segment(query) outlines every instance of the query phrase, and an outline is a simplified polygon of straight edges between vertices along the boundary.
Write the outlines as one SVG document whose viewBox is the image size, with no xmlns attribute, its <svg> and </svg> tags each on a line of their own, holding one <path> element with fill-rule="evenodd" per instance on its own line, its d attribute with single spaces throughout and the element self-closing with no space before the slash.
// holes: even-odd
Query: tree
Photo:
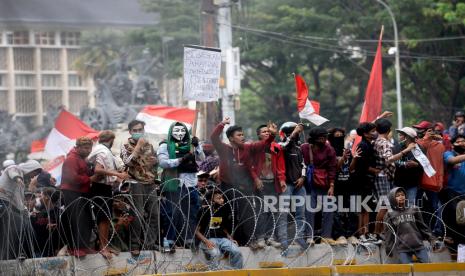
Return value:
<svg viewBox="0 0 465 276">
<path fill-rule="evenodd" d="M 340 1 L 254 1 L 249 3 L 247 16 L 237 19 L 237 25 L 245 22 L 254 28 L 236 28 L 235 38 L 241 47 L 242 63 L 246 69 L 244 84 L 244 94 L 247 98 L 239 117 L 239 121 L 249 123 L 251 117 L 253 122 L 263 122 L 271 115 L 276 121 L 296 120 L 293 83 L 289 73 L 298 71 L 310 84 L 310 97 L 321 102 L 322 115 L 331 119 L 330 125 L 339 125 L 352 128 L 357 122 L 375 49 L 380 25 L 385 24 L 384 50 L 393 44 L 391 20 L 385 9 L 374 1 Z M 406 123 L 413 123 L 423 119 L 448 122 L 453 111 L 464 107 L 465 96 L 460 92 L 464 74 L 464 63 L 460 54 L 465 50 L 463 39 L 449 40 L 414 40 L 429 37 L 462 36 L 465 19 L 464 6 L 451 1 L 438 1 L 428 0 L 402 1 L 389 1 L 396 18 L 402 42 L 400 48 L 401 58 L 403 99 Z M 383 61 L 384 73 L 384 108 L 395 111 L 393 56 L 387 55 L 385 51 Z M 257 102 L 262 103 L 263 115 L 257 114 Z M 259 32 L 255 28 L 265 30 Z"/>
</svg>

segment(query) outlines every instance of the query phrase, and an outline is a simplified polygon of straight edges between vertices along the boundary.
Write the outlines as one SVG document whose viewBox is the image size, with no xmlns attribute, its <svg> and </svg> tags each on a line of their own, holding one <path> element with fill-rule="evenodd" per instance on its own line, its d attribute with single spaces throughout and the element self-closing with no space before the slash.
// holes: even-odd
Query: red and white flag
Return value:
<svg viewBox="0 0 465 276">
<path fill-rule="evenodd" d="M 140 111 L 136 117 L 136 119 L 145 122 L 145 132 L 152 134 L 168 134 L 169 128 L 173 122 L 181 122 L 185 124 L 189 129 L 193 124 L 195 119 L 195 115 L 196 111 L 191 109 L 185 108 L 179 108 L 167 106 L 151 105 L 145 107 Z"/>
<path fill-rule="evenodd" d="M 91 128 L 72 114 L 65 110 L 62 110 L 55 121 L 54 127 L 49 134 L 46 140 L 44 149 L 45 155 L 50 161 L 44 165 L 44 169 L 50 173 L 57 181 L 57 185 L 61 184 L 62 166 L 67 154 L 75 145 L 77 138 L 85 136 L 93 139 L 97 137 L 99 132 Z"/>
<path fill-rule="evenodd" d="M 85 136 L 93 139 L 97 137 L 99 132 L 91 128 L 83 122 L 78 118 L 66 110 L 62 110 L 56 119 L 54 127 L 51 131 L 47 138 L 45 146 L 45 154 L 50 160 L 59 156 L 66 156 L 69 151 L 75 146 L 75 142 L 77 138 Z"/>
<path fill-rule="evenodd" d="M 297 97 L 297 106 L 299 113 L 299 118 L 306 119 L 314 124 L 318 126 L 330 120 L 319 115 L 320 106 L 319 102 L 311 101 L 308 98 L 308 89 L 306 84 L 303 78 L 299 75 L 295 75 L 295 81 Z"/>
</svg>

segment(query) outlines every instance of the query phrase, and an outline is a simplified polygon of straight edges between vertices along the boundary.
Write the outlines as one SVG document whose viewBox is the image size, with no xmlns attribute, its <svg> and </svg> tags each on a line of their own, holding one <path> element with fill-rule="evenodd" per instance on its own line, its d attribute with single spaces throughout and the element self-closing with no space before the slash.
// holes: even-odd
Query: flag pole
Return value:
<svg viewBox="0 0 465 276">
<path fill-rule="evenodd" d="M 196 101 L 196 104 L 194 120 L 192 130 L 192 136 L 196 136 L 197 127 L 198 115 L 199 111 L 200 113 L 200 102 Z"/>
<path fill-rule="evenodd" d="M 384 31 L 384 25 L 382 25 L 381 28 L 380 36 L 379 37 L 379 41 L 382 41 L 382 39 Z"/>
</svg>

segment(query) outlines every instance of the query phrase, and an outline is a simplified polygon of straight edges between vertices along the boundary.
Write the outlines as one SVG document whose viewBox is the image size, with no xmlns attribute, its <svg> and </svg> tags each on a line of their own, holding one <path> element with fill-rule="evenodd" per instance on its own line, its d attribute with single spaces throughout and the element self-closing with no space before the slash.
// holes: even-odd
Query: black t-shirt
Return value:
<svg viewBox="0 0 465 276">
<path fill-rule="evenodd" d="M 212 208 L 211 210 L 209 206 L 203 207 L 199 213 L 198 217 L 200 232 L 207 238 L 228 238 L 224 230 L 227 230 L 229 225 L 231 224 L 230 214 L 228 205 L 224 205 L 217 209 Z"/>
<path fill-rule="evenodd" d="M 406 154 L 402 156 L 400 160 L 396 161 L 396 169 L 395 173 L 394 184 L 401 187 L 408 188 L 419 186 L 422 178 L 423 173 L 423 169 L 419 162 L 415 158 L 411 151 Z M 413 167 L 407 168 L 405 163 L 409 161 L 415 161 L 418 165 L 417 167 Z M 405 149 L 405 147 L 400 147 L 402 146 L 398 145 L 394 148 L 393 153 L 396 154 Z M 423 151 L 425 150 L 420 147 Z"/>
<path fill-rule="evenodd" d="M 295 141 L 290 141 L 288 145 L 284 149 L 284 153 L 286 173 L 286 183 L 294 183 L 302 176 L 303 162 L 303 155 L 301 149 Z"/>
<path fill-rule="evenodd" d="M 358 149 L 361 149 L 362 152 L 356 163 L 355 171 L 352 176 L 353 183 L 360 188 L 365 189 L 371 189 L 374 178 L 374 176 L 368 172 L 368 167 L 376 167 L 375 153 L 373 145 L 365 139 L 361 139 L 363 140 L 358 144 Z"/>
</svg>

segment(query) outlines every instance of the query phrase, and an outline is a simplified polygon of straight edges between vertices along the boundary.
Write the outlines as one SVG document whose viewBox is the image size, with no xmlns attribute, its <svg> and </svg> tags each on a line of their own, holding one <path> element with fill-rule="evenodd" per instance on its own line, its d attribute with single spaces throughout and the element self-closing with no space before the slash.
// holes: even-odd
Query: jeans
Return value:
<svg viewBox="0 0 465 276">
<path fill-rule="evenodd" d="M 179 240 L 186 242 L 189 242 L 193 240 L 195 234 L 195 230 L 197 226 L 197 215 L 200 208 L 200 198 L 199 193 L 195 187 L 189 187 L 183 186 L 175 192 L 165 192 L 165 200 L 163 201 L 161 213 L 162 214 L 163 228 L 165 236 L 169 244 L 173 244 Z"/>
<path fill-rule="evenodd" d="M 305 204 L 302 206 L 296 206 L 295 211 L 296 233 L 294 238 L 299 245 L 303 248 L 307 248 L 307 243 L 303 238 L 303 234 L 305 226 Z M 286 249 L 293 240 L 288 238 L 288 212 L 281 212 L 278 217 L 277 234 L 278 239 L 281 244 L 283 249 Z M 306 194 L 306 191 L 304 187 L 298 189 L 292 184 L 288 183 L 286 191 L 280 194 L 280 201 L 282 196 L 297 196 L 305 198 Z M 290 199 L 288 198 L 286 202 Z M 281 208 L 283 206 L 278 206 Z"/>
<path fill-rule="evenodd" d="M 415 255 L 419 261 L 419 262 L 424 263 L 429 263 L 430 261 L 428 253 L 426 249 L 423 249 L 419 250 L 411 252 L 400 252 L 399 255 L 399 260 L 401 264 L 408 264 L 413 262 L 412 256 Z"/>
<path fill-rule="evenodd" d="M 405 189 L 407 194 L 406 196 L 410 207 L 411 206 L 416 205 L 416 200 L 418 191 L 418 187 L 416 186 L 412 186 L 414 187 L 406 188 Z"/>
<path fill-rule="evenodd" d="M 427 215 L 427 218 L 431 218 L 424 222 L 429 226 L 429 228 L 433 230 L 433 234 L 437 236 L 442 236 L 444 232 L 444 227 L 442 221 L 442 205 L 439 199 L 439 196 L 437 192 L 428 191 L 424 191 L 430 202 L 432 215 Z"/>
<path fill-rule="evenodd" d="M 243 265 L 243 258 L 239 248 L 234 242 L 226 238 L 209 238 L 209 242 L 210 241 L 215 244 L 215 247 L 209 250 L 206 245 L 202 242 L 200 245 L 200 247 L 205 254 L 208 260 L 208 265 L 211 270 L 218 270 L 219 268 L 220 260 L 225 253 L 228 253 L 229 257 L 229 261 L 232 269 L 242 269 Z"/>
<path fill-rule="evenodd" d="M 331 238 L 333 224 L 334 212 L 322 212 L 322 221 L 321 225 L 322 229 L 321 237 L 326 238 Z M 311 192 L 310 190 L 311 198 L 310 205 L 313 210 L 317 207 L 317 197 L 321 197 L 321 205 L 324 201 L 323 196 L 327 196 L 328 190 L 315 187 L 311 187 Z M 308 224 L 306 228 L 306 233 L 308 237 L 313 237 L 315 232 L 314 224 L 316 211 L 312 211 L 306 210 L 305 213 Z"/>
</svg>

